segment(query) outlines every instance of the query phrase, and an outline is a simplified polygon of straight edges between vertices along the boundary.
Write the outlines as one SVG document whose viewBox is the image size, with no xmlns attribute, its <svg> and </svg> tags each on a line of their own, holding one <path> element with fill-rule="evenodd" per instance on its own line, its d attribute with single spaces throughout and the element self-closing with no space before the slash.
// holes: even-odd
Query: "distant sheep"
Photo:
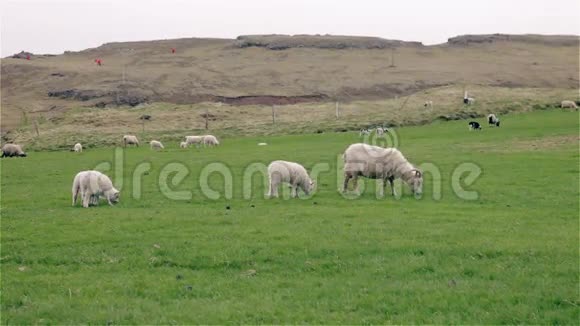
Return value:
<svg viewBox="0 0 580 326">
<path fill-rule="evenodd" d="M 279 160 L 271 162 L 268 167 L 269 185 L 269 190 L 268 195 L 270 198 L 274 197 L 278 197 L 278 188 L 281 183 L 289 183 L 291 188 L 291 197 L 293 198 L 297 197 L 298 189 L 299 188 L 303 190 L 306 195 L 310 194 L 314 188 L 314 183 L 303 166 L 297 163 Z"/>
<path fill-rule="evenodd" d="M 157 150 L 164 149 L 164 147 L 162 143 L 156 140 L 152 140 L 150 143 L 150 146 L 152 150 Z"/>
<path fill-rule="evenodd" d="M 383 187 L 386 187 L 386 181 L 388 181 L 391 187 L 393 196 L 397 196 L 393 185 L 395 179 L 400 178 L 411 187 L 413 193 L 418 195 L 422 193 L 422 188 L 423 180 L 421 171 L 408 162 L 401 152 L 395 148 L 385 148 L 359 143 L 350 145 L 343 154 L 344 166 L 344 177 L 343 192 L 346 192 L 350 179 L 354 179 L 354 186 L 357 190 L 357 181 L 359 176 L 374 179 L 381 179 L 385 182 Z"/>
<path fill-rule="evenodd" d="M 432 108 L 433 106 L 433 101 L 429 100 L 430 101 L 425 101 L 424 106 L 424 107 L 428 108 Z"/>
<path fill-rule="evenodd" d="M 360 130 L 359 135 L 359 136 L 368 135 L 372 132 L 369 129 L 365 128 L 364 128 Z"/>
<path fill-rule="evenodd" d="M 489 126 L 490 125 L 494 125 L 498 127 L 500 126 L 500 122 L 499 118 L 496 117 L 495 114 L 489 114 L 487 117 Z"/>
<path fill-rule="evenodd" d="M 383 137 L 385 132 L 387 131 L 387 129 L 382 127 L 378 127 L 377 126 L 376 131 L 378 137 Z"/>
<path fill-rule="evenodd" d="M 72 205 L 75 206 L 77 199 L 80 193 L 82 206 L 87 208 L 91 205 L 98 205 L 98 202 L 101 195 L 105 197 L 111 206 L 119 201 L 119 192 L 113 185 L 109 177 L 98 171 L 90 170 L 80 172 L 76 175 L 73 181 L 72 192 Z"/>
<path fill-rule="evenodd" d="M 469 129 L 470 130 L 482 130 L 481 126 L 478 122 L 474 121 L 472 121 L 468 123 Z"/>
<path fill-rule="evenodd" d="M 76 143 L 73 148 L 73 151 L 76 152 L 82 152 L 83 150 L 83 148 L 81 144 L 80 143 Z"/>
<path fill-rule="evenodd" d="M 475 98 L 469 97 L 467 91 L 464 94 L 464 96 L 463 103 L 467 105 L 471 105 L 475 103 Z"/>
<path fill-rule="evenodd" d="M 186 142 L 181 142 L 180 144 L 180 148 L 186 148 L 188 147 L 188 143 Z"/>
<path fill-rule="evenodd" d="M 139 142 L 136 136 L 132 135 L 126 135 L 124 136 L 123 137 L 123 143 L 125 147 L 128 145 L 134 145 L 138 147 L 139 146 Z"/>
<path fill-rule="evenodd" d="M 217 146 L 220 144 L 218 140 L 215 136 L 211 135 L 204 135 L 203 138 L 203 145 L 206 146 Z"/>
<path fill-rule="evenodd" d="M 205 136 L 185 136 L 185 141 L 188 145 L 192 145 L 192 144 L 197 146 L 202 144 L 203 142 L 203 137 Z"/>
<path fill-rule="evenodd" d="M 0 157 L 26 157 L 27 155 L 22 149 L 20 145 L 14 144 L 5 144 L 2 148 L 2 156 Z"/>
<path fill-rule="evenodd" d="M 256 145 L 261 146 L 265 146 L 268 144 L 266 143 L 259 143 Z"/>
<path fill-rule="evenodd" d="M 578 108 L 575 102 L 573 101 L 567 100 L 565 100 L 561 102 L 561 108 Z"/>
</svg>

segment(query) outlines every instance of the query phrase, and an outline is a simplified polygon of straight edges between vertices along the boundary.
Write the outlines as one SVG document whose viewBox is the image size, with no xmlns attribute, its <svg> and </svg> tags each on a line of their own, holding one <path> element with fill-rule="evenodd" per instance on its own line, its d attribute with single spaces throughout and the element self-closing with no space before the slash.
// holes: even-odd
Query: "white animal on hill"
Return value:
<svg viewBox="0 0 580 326">
<path fill-rule="evenodd" d="M 464 98 L 463 100 L 464 104 L 469 105 L 471 105 L 475 103 L 475 98 L 469 97 L 468 96 L 467 90 L 464 94 Z"/>
<path fill-rule="evenodd" d="M 487 116 L 488 124 L 490 125 L 494 125 L 498 127 L 500 126 L 500 122 L 499 118 L 497 118 L 495 114 L 490 114 Z"/>
<path fill-rule="evenodd" d="M 82 152 L 83 150 L 82 145 L 80 143 L 76 143 L 73 148 L 73 151 L 76 152 Z"/>
<path fill-rule="evenodd" d="M 217 146 L 220 144 L 218 140 L 215 136 L 211 135 L 204 135 L 203 138 L 203 142 L 204 146 Z"/>
<path fill-rule="evenodd" d="M 186 148 L 188 147 L 188 143 L 186 142 L 181 142 L 180 144 L 180 148 Z"/>
<path fill-rule="evenodd" d="M 429 100 L 430 101 L 425 101 L 424 106 L 425 107 L 432 108 L 433 106 L 433 101 Z"/>
<path fill-rule="evenodd" d="M 561 108 L 578 108 L 575 102 L 573 101 L 567 100 L 565 100 L 561 102 Z"/>
<path fill-rule="evenodd" d="M 258 143 L 258 146 L 265 146 L 268 144 L 266 143 Z"/>
<path fill-rule="evenodd" d="M 91 205 L 98 205 L 98 202 L 101 195 L 105 197 L 111 206 L 119 201 L 119 192 L 113 185 L 109 177 L 98 171 L 89 170 L 79 172 L 75 177 L 73 181 L 72 192 L 72 205 L 75 206 L 79 194 L 80 194 L 82 206 L 87 208 Z"/>
<path fill-rule="evenodd" d="M 373 179 L 382 179 L 386 188 L 386 181 L 388 181 L 391 187 L 393 196 L 396 196 L 393 184 L 395 179 L 400 178 L 411 187 L 413 193 L 418 195 L 422 193 L 422 188 L 423 180 L 421 171 L 408 162 L 401 152 L 395 148 L 385 148 L 360 143 L 350 145 L 343 154 L 344 166 L 344 178 L 343 192 L 347 191 L 349 179 L 354 179 L 354 186 L 357 190 L 357 178 L 360 176 Z"/>
<path fill-rule="evenodd" d="M 387 129 L 382 127 L 378 127 L 377 126 L 376 131 L 378 137 L 383 137 L 386 130 Z"/>
<path fill-rule="evenodd" d="M 162 143 L 158 141 L 154 140 L 153 139 L 150 143 L 150 146 L 152 150 L 155 150 L 164 149 L 164 147 Z"/>
<path fill-rule="evenodd" d="M 203 142 L 203 137 L 205 136 L 185 136 L 185 141 L 188 145 L 192 145 L 192 144 L 197 146 L 202 144 Z"/>
<path fill-rule="evenodd" d="M 369 129 L 365 128 L 364 128 L 360 130 L 359 135 L 359 136 L 368 135 L 371 133 Z"/>
<path fill-rule="evenodd" d="M 298 188 L 302 189 L 307 196 L 314 190 L 314 183 L 303 166 L 297 163 L 278 160 L 270 163 L 268 167 L 269 185 L 269 190 L 268 195 L 270 198 L 274 197 L 278 197 L 278 188 L 281 183 L 289 183 L 291 188 L 291 197 L 295 198 L 298 194 Z"/>
<path fill-rule="evenodd" d="M 0 157 L 26 157 L 27 155 L 22 149 L 20 145 L 16 144 L 5 144 L 2 148 L 2 156 Z"/>
<path fill-rule="evenodd" d="M 124 135 L 123 138 L 123 143 L 125 148 L 128 145 L 134 145 L 138 147 L 139 146 L 139 142 L 137 137 L 133 135 Z"/>
</svg>

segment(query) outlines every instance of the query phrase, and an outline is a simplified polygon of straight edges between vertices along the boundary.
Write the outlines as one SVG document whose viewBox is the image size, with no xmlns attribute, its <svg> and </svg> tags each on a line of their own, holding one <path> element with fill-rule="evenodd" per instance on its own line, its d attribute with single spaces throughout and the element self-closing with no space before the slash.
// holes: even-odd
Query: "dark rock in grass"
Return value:
<svg viewBox="0 0 580 326">
<path fill-rule="evenodd" d="M 188 291 L 192 291 L 193 288 L 192 285 L 187 285 L 183 287 L 185 288 L 184 289 Z"/>
<path fill-rule="evenodd" d="M 319 204 L 315 201 L 312 203 L 315 205 Z"/>
<path fill-rule="evenodd" d="M 255 208 L 255 205 L 253 204 L 250 205 L 251 208 Z"/>
<path fill-rule="evenodd" d="M 176 276 L 176 280 L 180 280 L 184 277 L 183 276 L 179 274 L 177 275 Z"/>
<path fill-rule="evenodd" d="M 230 205 L 227 205 L 226 208 L 226 210 L 230 210 L 231 209 Z"/>
<path fill-rule="evenodd" d="M 448 285 L 450 287 L 454 287 L 458 284 L 457 283 L 454 279 L 450 279 L 452 280 L 449 280 Z"/>
</svg>

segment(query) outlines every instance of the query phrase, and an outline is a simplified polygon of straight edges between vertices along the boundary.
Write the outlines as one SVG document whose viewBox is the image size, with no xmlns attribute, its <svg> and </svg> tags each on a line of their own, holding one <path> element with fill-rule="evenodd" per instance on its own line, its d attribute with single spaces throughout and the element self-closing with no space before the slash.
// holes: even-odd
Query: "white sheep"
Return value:
<svg viewBox="0 0 580 326">
<path fill-rule="evenodd" d="M 565 100 L 561 102 L 561 108 L 578 108 L 575 102 L 573 101 L 567 100 Z"/>
<path fill-rule="evenodd" d="M 378 127 L 377 126 L 376 131 L 378 137 L 383 137 L 384 133 L 386 130 L 387 129 L 382 127 Z"/>
<path fill-rule="evenodd" d="M 369 135 L 371 133 L 369 129 L 364 128 L 359 131 L 359 136 Z"/>
<path fill-rule="evenodd" d="M 468 98 L 468 94 L 467 90 L 464 94 L 464 98 L 463 100 L 464 104 L 469 105 L 471 105 L 475 103 L 475 98 L 469 97 Z"/>
<path fill-rule="evenodd" d="M 256 144 L 259 146 L 265 146 L 268 144 L 263 142 L 261 143 Z"/>
<path fill-rule="evenodd" d="M 188 143 L 186 142 L 181 142 L 180 144 L 180 148 L 186 148 L 188 147 Z"/>
<path fill-rule="evenodd" d="M 357 178 L 360 176 L 373 179 L 381 179 L 385 182 L 382 186 L 386 187 L 386 180 L 391 185 L 392 195 L 396 196 L 393 184 L 395 179 L 400 178 L 410 186 L 414 194 L 421 195 L 423 179 L 421 171 L 408 162 L 401 152 L 395 148 L 385 148 L 360 143 L 349 146 L 343 155 L 344 163 L 344 178 L 343 192 L 347 191 L 349 179 L 354 179 L 355 190 L 357 187 Z"/>
<path fill-rule="evenodd" d="M 137 147 L 139 146 L 139 142 L 137 137 L 133 135 L 126 135 L 124 136 L 123 137 L 123 143 L 125 147 L 128 145 L 136 145 Z"/>
<path fill-rule="evenodd" d="M 431 108 L 433 107 L 433 101 L 429 100 L 427 101 L 425 101 L 424 106 L 424 107 Z"/>
<path fill-rule="evenodd" d="M 16 144 L 5 144 L 2 148 L 2 156 L 0 157 L 26 157 L 27 155 L 22 149 L 20 145 Z"/>
<path fill-rule="evenodd" d="M 204 135 L 203 138 L 203 142 L 204 146 L 217 146 L 220 144 L 216 137 L 212 135 Z"/>
<path fill-rule="evenodd" d="M 314 190 L 314 183 L 303 166 L 297 163 L 278 160 L 270 163 L 268 167 L 269 185 L 269 190 L 268 195 L 270 198 L 274 197 L 278 197 L 278 188 L 281 183 L 289 183 L 292 190 L 291 193 L 292 198 L 297 197 L 298 188 L 300 188 L 308 195 Z"/>
<path fill-rule="evenodd" d="M 156 140 L 152 140 L 150 143 L 150 146 L 152 150 L 157 150 L 164 149 L 164 147 L 162 143 Z"/>
<path fill-rule="evenodd" d="M 83 150 L 83 148 L 81 144 L 80 143 L 76 143 L 73 148 L 73 151 L 76 152 L 82 152 Z"/>
<path fill-rule="evenodd" d="M 203 137 L 205 136 L 185 136 L 185 141 L 188 145 L 192 145 L 193 144 L 197 146 L 202 144 L 203 142 Z"/>
<path fill-rule="evenodd" d="M 113 185 L 109 177 L 98 171 L 90 170 L 88 171 L 82 171 L 77 174 L 73 180 L 72 193 L 72 205 L 75 206 L 78 195 L 80 194 L 83 207 L 87 208 L 91 205 L 98 205 L 99 196 L 103 195 L 111 206 L 119 201 L 119 192 Z"/>
<path fill-rule="evenodd" d="M 500 126 L 500 122 L 499 118 L 497 118 L 495 114 L 490 114 L 487 116 L 488 124 L 490 125 L 494 125 L 498 127 Z"/>
</svg>

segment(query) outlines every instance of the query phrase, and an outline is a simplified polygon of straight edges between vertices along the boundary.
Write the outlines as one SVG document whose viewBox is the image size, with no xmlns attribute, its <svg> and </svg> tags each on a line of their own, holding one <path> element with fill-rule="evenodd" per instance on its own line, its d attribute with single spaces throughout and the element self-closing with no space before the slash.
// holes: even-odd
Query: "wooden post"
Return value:
<svg viewBox="0 0 580 326">
<path fill-rule="evenodd" d="M 39 136 L 39 130 L 38 126 L 37 119 L 35 119 L 34 122 L 35 131 L 37 136 Z"/>
<path fill-rule="evenodd" d="M 208 115 L 209 115 L 208 111 L 208 107 L 206 107 L 205 116 L 205 129 L 208 130 Z"/>
<path fill-rule="evenodd" d="M 142 119 L 142 131 L 144 137 L 145 129 L 145 119 Z"/>
<path fill-rule="evenodd" d="M 272 123 L 275 124 L 276 122 L 276 118 L 275 105 L 272 105 Z"/>
<path fill-rule="evenodd" d="M 390 67 L 396 67 L 395 64 L 395 49 L 393 46 L 391 49 L 391 62 Z"/>
<path fill-rule="evenodd" d="M 335 104 L 336 115 L 336 119 L 339 119 L 339 103 L 337 100 Z"/>
</svg>

